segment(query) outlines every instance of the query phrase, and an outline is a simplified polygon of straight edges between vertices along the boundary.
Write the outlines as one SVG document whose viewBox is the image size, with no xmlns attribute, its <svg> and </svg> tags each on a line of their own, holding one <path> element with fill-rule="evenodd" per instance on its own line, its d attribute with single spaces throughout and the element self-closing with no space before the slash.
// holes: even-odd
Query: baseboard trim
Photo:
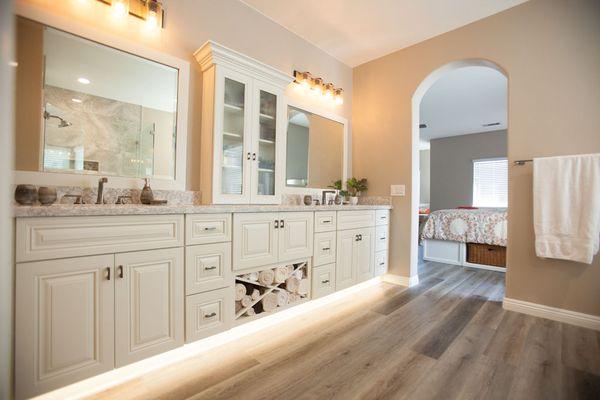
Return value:
<svg viewBox="0 0 600 400">
<path fill-rule="evenodd" d="M 600 331 L 600 316 L 591 315 L 568 310 L 551 307 L 545 305 L 518 300 L 517 299 L 505 298 L 503 302 L 503 308 L 510 311 L 515 311 L 534 316 L 548 319 L 573 325 Z"/>
<path fill-rule="evenodd" d="M 387 273 L 381 277 L 382 281 L 393 284 L 403 286 L 411 287 L 415 286 L 419 284 L 419 279 L 418 275 L 416 275 L 409 277 Z"/>
</svg>

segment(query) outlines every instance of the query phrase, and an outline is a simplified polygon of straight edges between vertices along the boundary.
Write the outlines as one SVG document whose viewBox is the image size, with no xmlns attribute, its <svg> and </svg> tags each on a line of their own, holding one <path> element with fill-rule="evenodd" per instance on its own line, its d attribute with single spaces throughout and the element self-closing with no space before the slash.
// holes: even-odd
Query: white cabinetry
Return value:
<svg viewBox="0 0 600 400">
<path fill-rule="evenodd" d="M 115 365 L 119 367 L 174 348 L 183 344 L 184 334 L 183 326 L 184 296 L 183 248 L 168 249 L 117 254 L 115 258 Z"/>
<path fill-rule="evenodd" d="M 312 256 L 313 242 L 313 212 L 284 212 L 280 213 L 234 213 L 233 242 L 233 270 L 242 270 L 262 266 L 270 265 L 280 262 L 291 261 Z"/>
<path fill-rule="evenodd" d="M 337 246 L 338 250 L 337 254 L 336 271 L 336 290 L 342 289 L 373 277 L 374 247 L 374 228 L 370 227 L 358 229 L 346 230 L 337 232 Z"/>
<path fill-rule="evenodd" d="M 212 171 L 212 176 L 204 176 L 202 192 L 212 194 L 212 204 L 278 204 L 281 199 L 281 183 L 284 177 L 283 148 L 286 122 L 283 92 L 293 78 L 275 69 L 241 54 L 209 41 L 194 54 L 203 72 L 203 90 L 201 150 L 201 170 Z"/>
<path fill-rule="evenodd" d="M 27 398 L 112 369 L 114 364 L 114 255 L 102 255 L 26 263 L 18 265 L 16 272 L 15 349 L 16 398 Z"/>
</svg>

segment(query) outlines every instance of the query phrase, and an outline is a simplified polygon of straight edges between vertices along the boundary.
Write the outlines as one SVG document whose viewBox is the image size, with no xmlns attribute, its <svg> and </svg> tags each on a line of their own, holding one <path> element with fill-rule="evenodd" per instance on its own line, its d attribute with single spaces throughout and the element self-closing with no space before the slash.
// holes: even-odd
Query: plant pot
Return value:
<svg viewBox="0 0 600 400">
<path fill-rule="evenodd" d="M 356 196 L 349 196 L 348 198 L 350 206 L 351 205 L 357 205 L 358 203 L 358 197 Z"/>
</svg>

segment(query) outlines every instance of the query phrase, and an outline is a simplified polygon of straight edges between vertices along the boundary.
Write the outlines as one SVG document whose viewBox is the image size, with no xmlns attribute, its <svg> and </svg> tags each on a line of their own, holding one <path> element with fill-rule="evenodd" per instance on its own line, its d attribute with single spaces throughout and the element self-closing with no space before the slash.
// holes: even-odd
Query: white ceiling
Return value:
<svg viewBox="0 0 600 400">
<path fill-rule="evenodd" d="M 178 74 L 177 69 L 151 61 L 50 28 L 46 28 L 44 34 L 45 80 L 46 84 L 70 90 L 169 112 L 176 111 L 177 84 Z M 91 82 L 85 85 L 78 82 L 78 78 L 86 78 Z"/>
<path fill-rule="evenodd" d="M 528 0 L 325 0 L 240 0 L 296 34 L 352 67 L 420 42 L 523 3 Z"/>
<path fill-rule="evenodd" d="M 465 67 L 448 72 L 440 77 L 424 95 L 420 108 L 420 122 L 426 124 L 428 128 L 420 129 L 421 143 L 427 143 L 430 139 L 506 129 L 507 123 L 507 78 L 497 70 L 491 68 L 479 66 L 475 67 Z M 496 122 L 501 122 L 496 126 L 486 127 L 482 125 Z"/>
</svg>

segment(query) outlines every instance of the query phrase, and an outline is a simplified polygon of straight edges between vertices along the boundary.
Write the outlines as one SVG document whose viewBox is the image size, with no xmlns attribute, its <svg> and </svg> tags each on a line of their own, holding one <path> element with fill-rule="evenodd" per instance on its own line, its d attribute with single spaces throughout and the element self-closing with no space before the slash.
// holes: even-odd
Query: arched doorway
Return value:
<svg viewBox="0 0 600 400">
<path fill-rule="evenodd" d="M 451 62 L 440 67 L 429 74 L 419 85 L 415 91 L 412 98 L 412 180 L 411 203 L 411 235 L 410 268 L 411 284 L 418 283 L 419 245 L 419 207 L 421 203 L 421 187 L 419 170 L 420 168 L 420 160 L 421 108 L 422 102 L 425 96 L 435 83 L 446 75 L 454 71 L 468 67 L 477 67 L 490 68 L 498 72 L 508 80 L 508 75 L 506 71 L 497 64 L 491 61 L 482 59 L 465 59 Z M 508 101 L 505 95 L 505 107 Z M 506 128 L 508 134 L 508 120 Z"/>
</svg>

